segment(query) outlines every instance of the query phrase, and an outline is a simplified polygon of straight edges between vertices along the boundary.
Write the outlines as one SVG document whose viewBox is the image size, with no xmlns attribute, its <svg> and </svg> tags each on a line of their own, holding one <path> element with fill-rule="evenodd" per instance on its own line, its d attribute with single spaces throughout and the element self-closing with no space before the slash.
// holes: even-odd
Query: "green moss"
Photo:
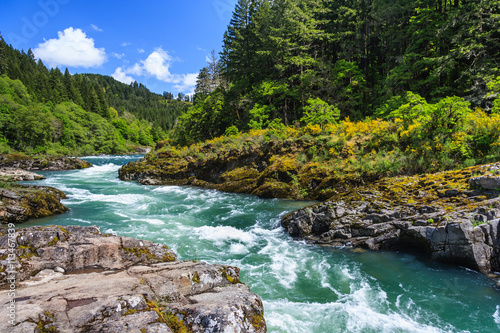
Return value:
<svg viewBox="0 0 500 333">
<path fill-rule="evenodd" d="M 256 314 L 252 315 L 251 325 L 258 331 L 261 330 L 266 327 L 264 316 L 259 314 Z"/>
<path fill-rule="evenodd" d="M 183 320 L 179 320 L 176 315 L 171 313 L 165 312 L 163 312 L 164 316 L 163 314 L 164 321 L 171 330 L 175 333 L 188 333 L 190 332 L 188 328 L 184 324 Z"/>
<path fill-rule="evenodd" d="M 33 246 L 26 245 L 28 246 L 19 245 L 17 249 L 22 251 L 20 255 L 18 256 L 20 260 L 21 259 L 25 259 L 27 260 L 34 256 L 37 256 L 35 252 L 35 248 L 31 247 Z"/>
<path fill-rule="evenodd" d="M 148 311 L 153 311 L 157 313 L 158 317 L 157 322 L 164 323 L 175 333 L 192 333 L 184 323 L 183 320 L 178 318 L 176 314 L 172 313 L 160 306 L 157 302 L 146 299 L 146 303 L 148 307 Z"/>
<path fill-rule="evenodd" d="M 200 283 L 200 278 L 197 272 L 195 272 L 191 279 L 192 281 L 196 283 Z"/>
<path fill-rule="evenodd" d="M 219 270 L 226 279 L 228 281 L 232 284 L 236 284 L 241 283 L 240 279 L 236 277 L 236 278 L 232 276 L 228 268 L 227 267 L 223 267 L 219 269 Z"/>
<path fill-rule="evenodd" d="M 221 180 L 226 181 L 239 181 L 245 179 L 254 179 L 258 178 L 260 174 L 256 169 L 246 166 L 245 167 L 237 168 L 226 172 L 220 176 Z"/>
<path fill-rule="evenodd" d="M 137 310 L 135 309 L 127 309 L 127 310 L 124 315 L 125 316 L 131 315 L 137 312 Z"/>
<path fill-rule="evenodd" d="M 36 324 L 35 332 L 46 333 L 56 333 L 60 332 L 56 327 L 54 324 L 54 315 L 47 311 L 45 311 L 45 313 L 41 315 L 39 315 L 38 321 L 30 320 L 32 322 Z"/>
<path fill-rule="evenodd" d="M 59 241 L 59 239 L 56 235 L 48 244 L 48 246 L 52 246 L 58 243 Z"/>
<path fill-rule="evenodd" d="M 167 253 L 161 257 L 156 256 L 155 254 L 151 252 L 148 248 L 144 247 L 139 248 L 135 247 L 131 248 L 123 247 L 121 249 L 138 257 L 142 257 L 144 256 L 149 259 L 152 260 L 157 260 L 163 262 L 169 262 L 176 261 L 176 257 L 169 253 Z"/>
</svg>

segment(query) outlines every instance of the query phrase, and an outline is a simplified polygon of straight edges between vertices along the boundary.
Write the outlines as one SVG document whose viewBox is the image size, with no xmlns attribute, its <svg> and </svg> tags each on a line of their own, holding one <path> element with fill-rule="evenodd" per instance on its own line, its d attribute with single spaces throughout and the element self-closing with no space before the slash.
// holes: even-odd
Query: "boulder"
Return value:
<svg viewBox="0 0 500 333">
<path fill-rule="evenodd" d="M 474 177 L 469 180 L 469 184 L 474 188 L 480 188 L 488 190 L 500 190 L 500 177 L 485 176 L 482 176 L 478 177 Z"/>
<path fill-rule="evenodd" d="M 8 183 L 2 188 L 0 188 L 0 224 L 15 223 L 21 223 L 26 221 L 31 218 L 39 218 L 65 212 L 69 210 L 60 201 L 67 197 L 63 192 L 53 187 L 39 186 L 32 186 L 20 185 L 13 183 Z"/>
<path fill-rule="evenodd" d="M 16 326 L 12 326 L 5 320 L 0 322 L 0 332 L 31 332 L 48 331 L 71 332 L 173 332 L 184 330 L 195 332 L 266 332 L 262 300 L 240 281 L 238 268 L 192 261 L 176 261 L 175 253 L 166 246 L 148 241 L 114 235 L 102 234 L 97 227 L 52 226 L 48 227 L 31 227 L 17 230 L 14 236 L 5 231 L 0 234 L 1 262 L 0 269 L 2 276 L 0 280 L 0 303 L 7 304 L 14 298 L 16 306 Z M 13 267 L 16 273 L 16 288 L 14 297 L 9 296 L 8 274 Z M 0 315 L 8 319 L 9 309 L 5 306 L 0 308 Z M 9 256 L 9 248 L 14 248 L 13 256 Z"/>
<path fill-rule="evenodd" d="M 7 181 L 26 181 L 41 180 L 46 178 L 42 175 L 20 169 L 12 168 L 1 168 L 0 171 L 0 180 Z"/>
<path fill-rule="evenodd" d="M 500 198 L 485 200 L 481 206 L 470 210 L 443 211 L 436 207 L 432 209 L 409 209 L 403 206 L 393 206 L 390 210 L 385 208 L 383 202 L 372 201 L 371 203 L 358 201 L 352 201 L 349 206 L 343 201 L 330 201 L 301 209 L 282 217 L 282 225 L 292 237 L 323 245 L 360 247 L 372 250 L 416 250 L 429 255 L 431 259 L 445 263 L 458 265 L 486 273 L 500 270 L 500 235 L 499 231 L 500 219 L 494 219 L 500 212 L 499 206 Z M 481 220 L 476 219 L 480 212 Z M 379 213 L 373 213 L 376 209 Z"/>
</svg>

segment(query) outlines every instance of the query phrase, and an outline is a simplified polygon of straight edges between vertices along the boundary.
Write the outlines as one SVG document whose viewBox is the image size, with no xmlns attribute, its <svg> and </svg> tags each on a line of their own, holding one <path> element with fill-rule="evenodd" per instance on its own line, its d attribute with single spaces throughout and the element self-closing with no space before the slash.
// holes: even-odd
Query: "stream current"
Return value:
<svg viewBox="0 0 500 333">
<path fill-rule="evenodd" d="M 117 171 L 123 165 L 141 156 L 98 156 L 84 158 L 95 166 L 88 169 L 59 172 L 42 172 L 48 179 L 30 183 L 55 187 L 65 192 L 69 197 L 62 202 L 71 210 L 65 214 L 30 221 L 21 226 L 42 225 L 98 225 L 103 232 L 144 239 L 166 244 L 178 254 L 179 260 L 198 260 L 240 267 L 241 280 L 263 299 L 268 332 L 300 333 L 323 332 L 500 332 L 500 292 L 492 281 L 481 274 L 464 268 L 437 264 L 415 254 L 378 252 L 320 247 L 293 240 L 280 225 L 281 216 L 312 203 L 274 199 L 262 199 L 249 195 L 231 194 L 191 187 L 169 186 L 145 186 L 119 180 Z"/>
</svg>

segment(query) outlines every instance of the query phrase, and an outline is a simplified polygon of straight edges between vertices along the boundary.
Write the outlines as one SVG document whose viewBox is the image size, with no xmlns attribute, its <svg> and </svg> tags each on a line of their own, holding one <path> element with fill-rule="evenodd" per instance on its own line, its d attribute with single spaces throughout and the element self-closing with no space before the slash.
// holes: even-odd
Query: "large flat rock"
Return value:
<svg viewBox="0 0 500 333">
<path fill-rule="evenodd" d="M 266 332 L 262 303 L 259 297 L 239 281 L 239 268 L 191 261 L 176 261 L 175 254 L 164 245 L 126 237 L 102 234 L 97 227 L 53 227 L 21 228 L 14 236 L 4 231 L 0 243 L 3 253 L 0 270 L 4 269 L 0 282 L 4 289 L 0 293 L 0 316 L 8 318 L 10 301 L 15 300 L 16 311 L 14 327 L 5 321 L 0 321 L 0 332 L 36 332 L 40 330 L 66 332 L 169 332 L 184 329 L 195 332 Z M 9 294 L 9 263 L 15 267 L 16 275 L 15 297 Z"/>
</svg>

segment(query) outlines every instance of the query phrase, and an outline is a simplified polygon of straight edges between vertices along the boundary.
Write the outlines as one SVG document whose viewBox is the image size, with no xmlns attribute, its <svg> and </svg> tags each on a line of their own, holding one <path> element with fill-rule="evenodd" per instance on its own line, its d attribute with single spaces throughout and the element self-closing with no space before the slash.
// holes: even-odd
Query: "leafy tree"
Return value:
<svg viewBox="0 0 500 333">
<path fill-rule="evenodd" d="M 314 99 L 309 99 L 307 102 L 307 106 L 304 107 L 305 112 L 303 118 L 302 116 L 301 121 L 307 124 L 317 125 L 321 125 L 323 127 L 328 124 L 332 124 L 336 123 L 339 119 L 340 115 L 340 110 L 334 106 L 329 105 L 325 102 L 319 98 Z"/>
</svg>

